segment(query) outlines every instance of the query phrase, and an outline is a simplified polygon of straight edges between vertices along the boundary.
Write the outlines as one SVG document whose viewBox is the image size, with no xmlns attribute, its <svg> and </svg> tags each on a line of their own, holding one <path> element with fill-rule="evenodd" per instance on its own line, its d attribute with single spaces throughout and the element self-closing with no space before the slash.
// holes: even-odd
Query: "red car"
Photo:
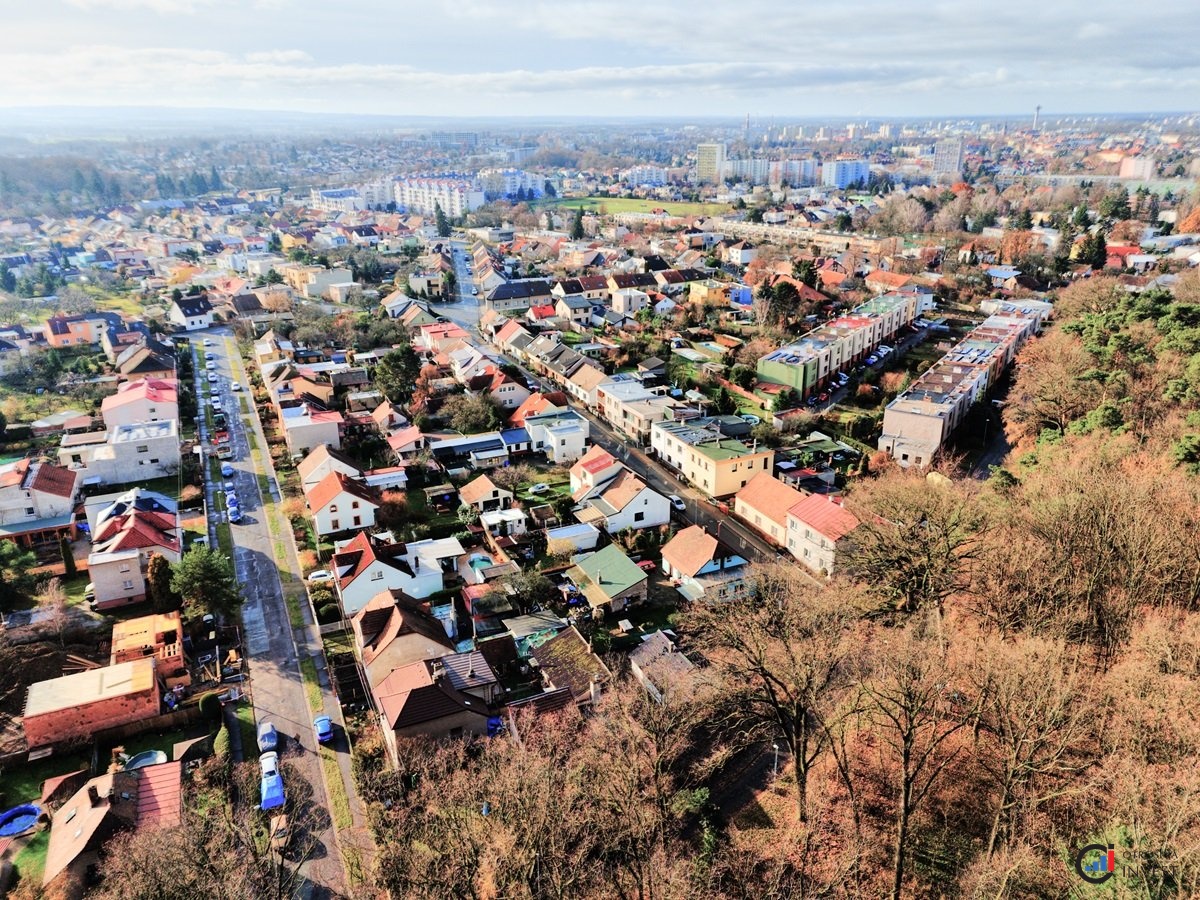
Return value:
<svg viewBox="0 0 1200 900">
<path fill-rule="evenodd" d="M 658 566 L 653 560 L 644 560 L 637 563 L 638 567 L 647 572 L 653 572 L 657 570 Z"/>
</svg>

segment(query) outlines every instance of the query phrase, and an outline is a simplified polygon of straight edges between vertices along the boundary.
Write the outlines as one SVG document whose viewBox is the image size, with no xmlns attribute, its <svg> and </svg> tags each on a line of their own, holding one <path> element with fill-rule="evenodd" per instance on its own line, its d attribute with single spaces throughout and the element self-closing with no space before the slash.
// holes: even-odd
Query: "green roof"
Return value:
<svg viewBox="0 0 1200 900">
<path fill-rule="evenodd" d="M 737 458 L 755 452 L 741 442 L 733 439 L 724 439 L 720 440 L 693 445 L 694 450 L 714 460 L 718 461 Z"/>
<path fill-rule="evenodd" d="M 587 580 L 609 599 L 613 598 L 647 579 L 647 573 L 630 560 L 615 544 L 609 546 L 582 559 L 574 568 L 586 576 Z"/>
</svg>

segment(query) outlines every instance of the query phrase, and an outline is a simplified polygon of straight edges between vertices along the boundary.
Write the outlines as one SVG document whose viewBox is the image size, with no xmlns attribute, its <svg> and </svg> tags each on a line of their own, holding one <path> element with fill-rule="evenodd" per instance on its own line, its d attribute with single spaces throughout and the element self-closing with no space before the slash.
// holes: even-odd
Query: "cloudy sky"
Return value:
<svg viewBox="0 0 1200 900">
<path fill-rule="evenodd" d="M 205 107 L 423 115 L 887 116 L 1026 113 L 1039 103 L 1049 112 L 1188 111 L 1200 107 L 1200 15 L 1195 0 L 1158 0 L 1142 5 L 1106 0 L 1008 0 L 998 3 L 969 0 L 740 0 L 716 3 L 672 0 L 165 0 L 4 0 L 0 107 L 53 105 Z"/>
</svg>

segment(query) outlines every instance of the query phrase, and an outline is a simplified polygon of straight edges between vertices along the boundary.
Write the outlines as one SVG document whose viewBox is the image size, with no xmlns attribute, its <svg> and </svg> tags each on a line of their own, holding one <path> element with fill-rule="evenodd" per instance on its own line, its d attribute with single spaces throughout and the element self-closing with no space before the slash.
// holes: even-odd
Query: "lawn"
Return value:
<svg viewBox="0 0 1200 900">
<path fill-rule="evenodd" d="M 185 727 L 163 732 L 155 732 L 132 736 L 120 742 L 119 746 L 124 748 L 123 752 L 130 757 L 149 750 L 159 750 L 167 754 L 168 759 L 173 759 L 173 749 L 175 744 L 214 733 L 215 729 L 205 722 L 197 722 Z M 112 747 L 104 747 L 100 755 L 102 765 L 107 764 L 110 758 L 108 754 Z"/>
<path fill-rule="evenodd" d="M 238 720 L 244 759 L 252 759 L 257 751 L 257 728 L 252 706 L 248 703 L 238 703 L 235 713 Z"/>
<path fill-rule="evenodd" d="M 11 764 L 8 768 L 0 769 L 0 807 L 5 808 L 38 799 L 41 794 L 41 784 L 47 779 L 90 767 L 90 754 L 74 753 L 72 754 L 59 754 L 31 762 L 18 762 Z"/>
<path fill-rule="evenodd" d="M 323 702 L 320 684 L 315 663 L 311 657 L 305 656 L 300 659 L 300 667 L 308 704 L 311 710 L 319 711 L 323 709 Z"/>
<path fill-rule="evenodd" d="M 85 572 L 80 573 L 69 579 L 62 579 L 61 584 L 65 592 L 68 605 L 75 606 L 82 604 L 84 601 L 84 595 L 86 587 L 89 582 L 89 575 Z"/>
<path fill-rule="evenodd" d="M 14 860 L 14 865 L 18 874 L 18 880 L 22 882 L 28 881 L 33 884 L 40 884 L 44 873 L 49 844 L 50 831 L 48 829 L 35 834 L 16 856 Z"/>
<path fill-rule="evenodd" d="M 612 198 L 606 197 L 560 199 L 538 204 L 540 207 L 551 206 L 574 209 L 581 208 L 592 211 L 601 211 L 609 214 L 626 213 L 648 213 L 658 209 L 665 210 L 669 215 L 678 216 L 705 215 L 718 215 L 729 212 L 731 208 L 729 204 L 710 203 L 674 202 L 646 199 Z"/>
<path fill-rule="evenodd" d="M 158 493 L 177 501 L 181 491 L 179 475 L 169 475 L 154 479 L 112 486 L 110 492 L 118 493 L 137 488 Z"/>
</svg>

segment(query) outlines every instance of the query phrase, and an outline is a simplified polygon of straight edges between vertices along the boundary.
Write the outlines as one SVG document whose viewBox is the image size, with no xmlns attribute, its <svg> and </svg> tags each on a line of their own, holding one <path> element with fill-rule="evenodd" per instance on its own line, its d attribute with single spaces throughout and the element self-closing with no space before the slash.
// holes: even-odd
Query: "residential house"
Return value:
<svg viewBox="0 0 1200 900">
<path fill-rule="evenodd" d="M 81 739 L 90 739 L 98 732 L 157 716 L 162 709 L 160 681 L 157 674 L 155 657 L 151 655 L 115 665 L 95 668 L 28 685 L 22 724 L 29 749 L 55 746 Z"/>
<path fill-rule="evenodd" d="M 622 288 L 613 291 L 611 297 L 611 309 L 625 316 L 634 317 L 639 312 L 650 305 L 649 295 L 645 292 L 634 288 Z"/>
<path fill-rule="evenodd" d="M 804 499 L 805 493 L 777 479 L 769 472 L 759 472 L 734 496 L 733 513 L 779 548 L 786 546 L 789 538 L 787 520 L 788 510 Z"/>
<path fill-rule="evenodd" d="M 388 436 L 387 440 L 389 447 L 398 459 L 407 460 L 416 456 L 428 446 L 428 440 L 425 434 L 416 426 L 408 426 L 398 430 Z"/>
<path fill-rule="evenodd" d="M 74 502 L 80 478 L 78 472 L 46 462 L 22 459 L 17 461 L 0 465 L 0 539 L 14 540 L 26 546 L 37 544 L 57 542 L 61 535 L 73 536 Z"/>
<path fill-rule="evenodd" d="M 592 445 L 587 451 L 570 469 L 570 485 L 573 498 L 578 502 L 584 501 L 589 496 L 611 481 L 624 470 L 624 466 L 604 448 L 598 445 Z"/>
<path fill-rule="evenodd" d="M 92 546 L 88 558 L 88 572 L 94 593 L 93 607 L 99 611 L 144 601 L 147 597 L 146 572 L 150 557 L 158 553 L 171 563 L 180 562 L 181 540 L 176 501 L 142 488 L 135 488 L 115 497 L 109 496 L 102 505 L 92 502 L 88 503 Z"/>
<path fill-rule="evenodd" d="M 646 600 L 648 595 L 648 574 L 629 559 L 615 543 L 599 551 L 578 557 L 574 566 L 567 571 L 567 576 L 584 596 L 592 609 L 600 609 L 610 612 L 618 612 L 627 606 L 640 604 Z"/>
<path fill-rule="evenodd" d="M 145 481 L 179 473 L 181 455 L 177 419 L 118 425 L 105 431 L 63 435 L 58 452 L 59 464 L 80 473 L 84 485 L 114 485 Z"/>
<path fill-rule="evenodd" d="M 547 692 L 566 690 L 575 704 L 582 707 L 595 706 L 599 700 L 602 686 L 612 679 L 611 673 L 574 626 L 569 626 L 530 650 L 532 660 L 536 665 Z"/>
<path fill-rule="evenodd" d="M 103 335 L 110 327 L 110 320 L 103 315 L 94 313 L 73 315 L 57 314 L 48 318 L 44 331 L 47 344 L 52 348 L 61 348 L 89 344 L 100 344 Z"/>
<path fill-rule="evenodd" d="M 592 366 L 585 365 L 577 369 L 564 383 L 564 389 L 572 396 L 579 400 L 589 409 L 595 409 L 597 405 L 600 386 L 609 378 L 602 369 Z"/>
<path fill-rule="evenodd" d="M 457 739 L 468 736 L 485 736 L 488 732 L 489 711 L 485 702 L 454 687 L 442 666 L 435 662 L 423 661 L 396 668 L 372 690 L 375 702 L 379 710 L 382 729 L 393 762 L 397 762 L 396 742 L 398 738 L 424 737 Z"/>
<path fill-rule="evenodd" d="M 410 597 L 424 599 L 444 589 L 444 574 L 454 572 L 458 557 L 465 552 L 456 538 L 428 539 L 409 543 L 397 542 L 388 534 L 374 536 L 361 532 L 335 550 L 331 564 L 344 614 L 350 616 L 383 590 L 402 591 Z"/>
<path fill-rule="evenodd" d="M 671 419 L 676 405 L 674 401 L 647 387 L 633 375 L 615 375 L 602 382 L 596 391 L 598 412 L 606 420 L 640 445 L 645 445 L 651 437 L 653 425 Z"/>
<path fill-rule="evenodd" d="M 473 377 L 466 382 L 467 389 L 474 393 L 486 392 L 501 410 L 512 410 L 521 406 L 529 397 L 531 393 L 525 385 L 492 366 L 488 366 L 486 371 Z"/>
<path fill-rule="evenodd" d="M 352 529 L 370 528 L 374 526 L 376 513 L 381 501 L 378 491 L 348 477 L 340 471 L 331 469 L 319 482 L 305 492 L 306 501 L 311 512 L 317 534 L 322 536 Z"/>
<path fill-rule="evenodd" d="M 290 453 L 295 457 L 321 445 L 327 445 L 335 449 L 341 449 L 341 430 L 344 420 L 340 412 L 320 409 L 310 403 L 302 403 L 293 407 L 286 407 L 280 410 L 280 419 L 284 432 L 284 437 Z"/>
<path fill-rule="evenodd" d="M 484 299 L 484 309 L 501 312 L 514 311 L 522 311 L 534 305 L 538 305 L 552 302 L 549 282 L 540 280 L 526 280 L 500 283 L 486 292 Z"/>
<path fill-rule="evenodd" d="M 461 488 L 459 492 L 459 497 L 461 504 L 474 507 L 482 513 L 490 510 L 507 509 L 511 504 L 514 498 L 513 492 L 499 487 L 486 475 L 480 475 Z"/>
<path fill-rule="evenodd" d="M 662 703 L 667 695 L 678 698 L 692 698 L 700 680 L 700 669 L 686 654 L 679 650 L 671 634 L 661 629 L 643 637 L 641 643 L 630 652 L 628 657 L 632 674 L 656 702 Z"/>
<path fill-rule="evenodd" d="M 101 414 L 105 424 L 110 428 L 122 425 L 130 425 L 142 422 L 153 422 L 179 419 L 178 396 L 178 383 L 176 379 L 143 378 L 133 381 L 123 382 L 118 386 L 117 393 L 103 398 L 101 405 Z"/>
<path fill-rule="evenodd" d="M 182 816 L 182 762 L 172 761 L 125 771 L 108 772 L 86 781 L 78 790 L 54 810 L 41 880 L 49 895 L 69 896 L 75 884 L 86 884 L 90 870 L 97 864 L 106 843 L 119 832 L 135 828 L 170 828 L 180 824 Z"/>
<path fill-rule="evenodd" d="M 667 498 L 651 488 L 630 470 L 623 468 L 616 476 L 588 496 L 585 508 L 576 512 L 576 519 L 602 527 L 611 535 L 624 530 L 638 530 L 665 525 L 670 522 L 671 506 Z"/>
<path fill-rule="evenodd" d="M 399 589 L 380 589 L 350 617 L 350 625 L 354 636 L 356 652 L 362 663 L 369 691 L 375 689 L 395 669 L 417 662 L 440 658 L 455 651 L 455 643 L 442 620 L 435 617 L 421 604 Z"/>
<path fill-rule="evenodd" d="M 323 444 L 312 449 L 305 458 L 298 463 L 297 467 L 302 489 L 306 493 L 327 477 L 332 472 L 337 472 L 351 480 L 360 480 L 363 474 L 356 464 L 336 450 Z"/>
<path fill-rule="evenodd" d="M 849 535 L 860 523 L 856 516 L 844 507 L 842 497 L 826 494 L 811 494 L 794 504 L 787 512 L 787 548 L 794 557 L 812 571 L 825 574 L 833 574 L 838 550 L 844 547 Z"/>
<path fill-rule="evenodd" d="M 554 308 L 557 316 L 574 324 L 582 327 L 587 326 L 590 321 L 592 313 L 593 301 L 582 295 L 576 294 L 559 297 L 555 303 Z"/>
<path fill-rule="evenodd" d="M 590 422 L 575 410 L 567 409 L 545 412 L 525 417 L 524 429 L 529 437 L 532 451 L 544 453 L 549 461 L 561 465 L 573 462 L 584 454 L 590 432 Z"/>
<path fill-rule="evenodd" d="M 676 584 L 677 591 L 687 600 L 729 600 L 745 592 L 745 573 L 746 559 L 711 535 L 701 525 L 693 525 L 678 532 L 662 549 L 662 563 L 664 571 Z"/>
<path fill-rule="evenodd" d="M 771 472 L 775 453 L 769 448 L 758 449 L 756 445 L 748 446 L 740 441 L 724 437 L 711 420 L 701 419 L 655 422 L 651 430 L 651 447 L 657 458 L 680 473 L 689 483 L 715 498 L 726 497 L 737 493 L 759 472 Z"/>
<path fill-rule="evenodd" d="M 121 376 L 126 380 L 132 380 L 149 378 L 166 380 L 175 378 L 176 365 L 174 353 L 170 347 L 156 340 L 144 338 L 137 343 L 127 347 L 118 354 L 115 365 Z"/>
<path fill-rule="evenodd" d="M 213 317 L 213 308 L 206 295 L 201 294 L 193 296 L 186 296 L 172 302 L 168 311 L 168 321 L 187 331 L 193 331 L 207 328 L 212 325 Z"/>
</svg>

